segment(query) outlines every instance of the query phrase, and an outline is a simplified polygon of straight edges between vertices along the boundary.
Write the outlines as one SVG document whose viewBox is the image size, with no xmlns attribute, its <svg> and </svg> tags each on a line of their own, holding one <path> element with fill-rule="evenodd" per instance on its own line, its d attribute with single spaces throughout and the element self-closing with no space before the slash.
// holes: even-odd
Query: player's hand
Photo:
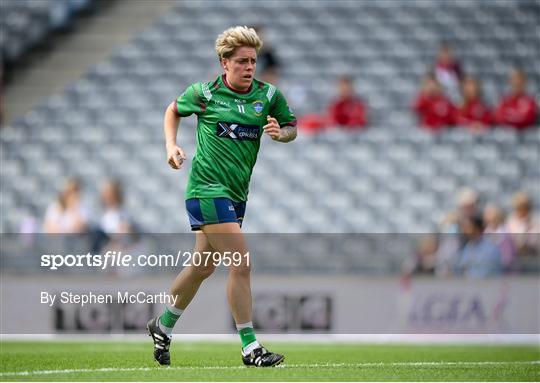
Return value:
<svg viewBox="0 0 540 383">
<path fill-rule="evenodd" d="M 276 119 L 270 116 L 267 116 L 267 122 L 268 122 L 263 128 L 265 133 L 269 135 L 273 140 L 279 140 L 279 139 L 281 135 L 281 130 L 279 125 Z"/>
<path fill-rule="evenodd" d="M 167 156 L 168 164 L 174 169 L 180 169 L 184 160 L 186 159 L 184 152 L 179 146 L 175 145 L 167 145 Z"/>
</svg>

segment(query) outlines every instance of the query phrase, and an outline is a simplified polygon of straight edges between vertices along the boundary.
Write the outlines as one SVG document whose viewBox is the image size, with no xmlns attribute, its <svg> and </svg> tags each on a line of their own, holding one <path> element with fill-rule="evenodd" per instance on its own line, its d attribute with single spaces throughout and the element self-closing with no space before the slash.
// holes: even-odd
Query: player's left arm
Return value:
<svg viewBox="0 0 540 383">
<path fill-rule="evenodd" d="M 273 140 L 284 143 L 292 141 L 297 137 L 297 130 L 296 126 L 297 122 L 295 115 L 289 107 L 285 98 L 280 91 L 276 89 L 272 105 L 270 109 L 270 113 L 267 117 L 267 123 L 264 127 L 264 130 Z"/>
<path fill-rule="evenodd" d="M 295 140 L 297 136 L 297 128 L 296 126 L 286 125 L 288 126 L 281 127 L 280 130 L 280 137 L 277 141 L 285 143 Z"/>
<path fill-rule="evenodd" d="M 267 124 L 263 128 L 264 130 L 273 140 L 284 143 L 292 141 L 296 138 L 297 134 L 297 130 L 296 126 L 288 125 L 281 127 L 276 118 L 271 116 L 267 116 Z"/>
</svg>

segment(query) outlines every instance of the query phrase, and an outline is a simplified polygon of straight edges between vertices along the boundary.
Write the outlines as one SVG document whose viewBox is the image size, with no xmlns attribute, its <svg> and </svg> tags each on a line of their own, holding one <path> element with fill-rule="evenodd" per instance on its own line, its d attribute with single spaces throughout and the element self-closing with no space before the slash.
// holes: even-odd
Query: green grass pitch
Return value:
<svg viewBox="0 0 540 383">
<path fill-rule="evenodd" d="M 1 343 L 0 381 L 536 381 L 540 380 L 540 348 L 535 346 L 485 345 L 404 345 L 395 344 L 373 345 L 367 344 L 305 343 L 267 342 L 267 346 L 271 349 L 286 355 L 285 363 L 280 367 L 263 369 L 247 368 L 241 365 L 238 343 L 174 342 L 171 351 L 172 365 L 168 368 L 158 366 L 152 359 L 152 342 L 90 342 L 6 341 Z"/>
</svg>

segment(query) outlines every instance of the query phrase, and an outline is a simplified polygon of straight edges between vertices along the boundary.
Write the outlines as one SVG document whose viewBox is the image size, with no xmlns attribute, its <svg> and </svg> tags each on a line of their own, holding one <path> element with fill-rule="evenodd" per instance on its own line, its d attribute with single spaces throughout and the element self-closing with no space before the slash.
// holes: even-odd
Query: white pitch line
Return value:
<svg viewBox="0 0 540 383">
<path fill-rule="evenodd" d="M 490 361 L 468 362 L 401 362 L 385 363 L 381 362 L 377 363 L 338 363 L 316 364 L 289 364 L 281 365 L 275 368 L 361 368 L 384 367 L 429 367 L 452 366 L 473 366 L 496 365 L 540 365 L 540 359 L 533 361 Z M 175 367 L 149 367 L 127 368 L 107 368 L 85 369 L 42 370 L 7 372 L 0 373 L 1 377 L 16 376 L 44 375 L 59 374 L 90 373 L 107 372 L 131 372 L 185 370 L 244 370 L 247 368 L 243 366 L 177 366 Z"/>
</svg>

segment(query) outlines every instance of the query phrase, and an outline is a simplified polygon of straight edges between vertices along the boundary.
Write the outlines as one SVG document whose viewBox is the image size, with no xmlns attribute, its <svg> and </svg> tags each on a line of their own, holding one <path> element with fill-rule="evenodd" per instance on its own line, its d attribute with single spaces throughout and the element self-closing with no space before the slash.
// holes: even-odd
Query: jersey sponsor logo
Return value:
<svg viewBox="0 0 540 383">
<path fill-rule="evenodd" d="M 231 105 L 227 102 L 219 99 L 215 99 L 211 101 L 214 102 L 212 103 L 218 104 L 222 106 L 229 106 Z"/>
<path fill-rule="evenodd" d="M 255 110 L 255 114 L 256 116 L 260 116 L 262 113 L 264 105 L 262 101 L 259 100 L 252 102 L 253 108 Z"/>
<path fill-rule="evenodd" d="M 213 109 L 213 111 L 218 112 L 228 112 L 232 110 L 231 107 L 231 106 L 228 102 L 221 100 L 217 99 L 213 99 L 210 101 L 214 104 Z"/>
<path fill-rule="evenodd" d="M 259 132 L 260 128 L 256 125 L 247 125 L 220 121 L 217 124 L 217 128 L 216 132 L 218 137 L 225 138 L 241 140 L 251 140 L 253 141 L 259 139 Z"/>
</svg>

